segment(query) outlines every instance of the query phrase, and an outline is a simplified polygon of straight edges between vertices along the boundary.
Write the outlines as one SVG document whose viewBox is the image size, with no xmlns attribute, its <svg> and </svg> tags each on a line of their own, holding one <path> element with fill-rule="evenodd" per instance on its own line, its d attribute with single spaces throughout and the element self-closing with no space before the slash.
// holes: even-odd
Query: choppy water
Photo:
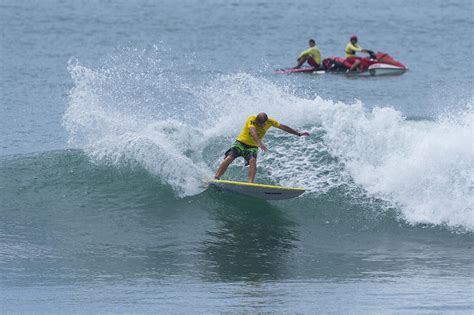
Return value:
<svg viewBox="0 0 474 315">
<path fill-rule="evenodd" d="M 471 1 L 438 1 L 427 3 L 364 1 L 351 4 L 359 18 L 354 19 L 344 2 L 314 3 L 318 10 L 301 9 L 308 4 L 270 1 L 200 2 L 66 3 L 53 1 L 37 3 L 3 1 L 0 5 L 1 40 L 0 113 L 0 306 L 6 312 L 246 312 L 360 313 L 401 312 L 473 312 L 473 181 L 472 36 L 473 22 Z M 260 155 L 258 181 L 308 188 L 308 192 L 294 200 L 269 203 L 203 188 L 202 179 L 211 176 L 248 115 L 264 111 L 285 124 L 312 132 L 311 137 L 299 139 L 272 129 L 266 137 L 270 152 Z M 341 55 L 349 34 L 358 34 L 363 47 L 388 52 L 411 69 L 401 77 L 356 79 L 330 75 L 275 76 L 271 69 L 290 66 L 310 36 L 315 38 L 324 56 Z M 245 179 L 245 169 L 241 160 L 226 173 L 227 178 Z"/>
</svg>

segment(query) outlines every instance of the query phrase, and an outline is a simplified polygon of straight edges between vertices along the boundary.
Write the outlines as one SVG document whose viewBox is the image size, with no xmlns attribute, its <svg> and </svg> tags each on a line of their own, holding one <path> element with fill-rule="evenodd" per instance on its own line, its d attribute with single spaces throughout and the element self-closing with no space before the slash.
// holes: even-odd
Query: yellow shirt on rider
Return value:
<svg viewBox="0 0 474 315">
<path fill-rule="evenodd" d="M 316 46 L 312 47 L 311 47 L 304 51 L 299 54 L 298 59 L 306 55 L 310 55 L 314 60 L 316 63 L 320 64 L 321 62 L 321 54 L 319 49 Z"/>
<path fill-rule="evenodd" d="M 258 146 L 258 145 L 250 133 L 250 129 L 251 127 L 255 128 L 259 139 L 261 140 L 264 136 L 270 127 L 275 127 L 280 128 L 280 123 L 272 118 L 268 118 L 263 127 L 259 126 L 256 121 L 256 115 L 248 117 L 248 118 L 241 132 L 237 138 L 237 140 L 247 145 L 252 146 Z"/>
<path fill-rule="evenodd" d="M 349 42 L 346 46 L 345 51 L 346 55 L 346 59 L 348 57 L 355 56 L 356 51 L 362 51 L 363 49 L 361 46 L 356 43 L 357 44 L 352 44 L 352 42 Z"/>
</svg>

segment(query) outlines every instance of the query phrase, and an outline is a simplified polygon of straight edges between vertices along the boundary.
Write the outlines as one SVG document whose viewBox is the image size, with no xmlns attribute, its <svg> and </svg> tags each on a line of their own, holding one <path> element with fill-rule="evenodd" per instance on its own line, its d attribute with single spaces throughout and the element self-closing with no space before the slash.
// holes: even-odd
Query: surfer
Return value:
<svg viewBox="0 0 474 315">
<path fill-rule="evenodd" d="M 300 54 L 297 59 L 298 63 L 293 69 L 298 69 L 306 62 L 312 67 L 316 69 L 320 68 L 321 60 L 321 55 L 320 51 L 316 46 L 315 40 L 310 38 L 309 43 L 309 48 L 300 53 Z"/>
<path fill-rule="evenodd" d="M 358 39 L 356 35 L 352 35 L 350 39 L 350 42 L 347 44 L 345 48 L 346 58 L 347 63 L 351 64 L 349 71 L 353 71 L 359 69 L 359 68 L 361 64 L 361 58 L 356 56 L 356 52 L 361 52 L 369 54 L 372 58 L 373 54 L 374 56 L 373 52 L 362 48 L 358 43 Z"/>
<path fill-rule="evenodd" d="M 309 132 L 299 132 L 283 124 L 281 124 L 273 118 L 269 118 L 266 113 L 263 112 L 256 115 L 249 116 L 241 132 L 229 150 L 226 151 L 224 160 L 220 165 L 216 173 L 214 178 L 218 180 L 226 171 L 229 165 L 233 162 L 235 158 L 242 156 L 249 167 L 248 174 L 248 182 L 253 184 L 257 169 L 257 165 L 256 163 L 258 150 L 259 148 L 266 153 L 268 150 L 262 140 L 265 134 L 270 127 L 275 127 L 294 135 L 301 136 L 309 136 Z"/>
</svg>

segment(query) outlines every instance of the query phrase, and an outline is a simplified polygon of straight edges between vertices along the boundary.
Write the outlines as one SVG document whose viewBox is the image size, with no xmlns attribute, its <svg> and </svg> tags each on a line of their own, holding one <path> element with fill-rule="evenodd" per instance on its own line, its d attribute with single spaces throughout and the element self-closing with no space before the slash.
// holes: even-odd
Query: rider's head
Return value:
<svg viewBox="0 0 474 315">
<path fill-rule="evenodd" d="M 256 118 L 256 121 L 259 126 L 263 126 L 268 119 L 268 117 L 266 113 L 262 112 L 258 114 Z"/>
<path fill-rule="evenodd" d="M 310 39 L 309 41 L 309 45 L 310 47 L 314 47 L 316 44 L 314 39 Z"/>
<path fill-rule="evenodd" d="M 356 35 L 352 35 L 350 39 L 351 42 L 355 44 L 356 42 L 357 44 L 358 39 Z"/>
</svg>

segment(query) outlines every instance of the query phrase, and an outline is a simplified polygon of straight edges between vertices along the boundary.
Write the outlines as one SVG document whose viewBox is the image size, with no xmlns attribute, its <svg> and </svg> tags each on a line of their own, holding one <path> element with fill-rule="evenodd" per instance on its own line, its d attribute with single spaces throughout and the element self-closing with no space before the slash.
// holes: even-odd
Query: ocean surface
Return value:
<svg viewBox="0 0 474 315">
<path fill-rule="evenodd" d="M 144 1 L 26 1 L 0 0 L 0 313 L 304 313 L 374 313 L 474 313 L 474 212 L 473 1 L 267 1 Z M 264 140 L 271 151 L 259 154 L 257 182 L 307 188 L 307 192 L 296 200 L 267 202 L 210 189 L 202 182 L 211 177 L 248 116 L 262 111 L 296 129 L 309 131 L 312 136 L 298 138 L 272 128 Z M 392 77 L 349 78 L 343 75 L 273 75 L 273 69 L 295 66 L 297 55 L 307 47 L 308 38 L 314 38 L 324 57 L 343 55 L 348 38 L 356 33 L 363 48 L 385 52 L 409 67 L 409 73 Z M 224 179 L 245 180 L 247 171 L 241 159 L 231 166 Z"/>
</svg>

